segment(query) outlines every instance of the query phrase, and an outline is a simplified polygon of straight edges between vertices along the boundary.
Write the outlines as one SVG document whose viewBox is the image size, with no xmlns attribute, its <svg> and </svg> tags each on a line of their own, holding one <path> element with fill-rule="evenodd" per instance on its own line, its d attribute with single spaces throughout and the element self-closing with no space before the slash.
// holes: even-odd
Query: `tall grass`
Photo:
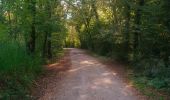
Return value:
<svg viewBox="0 0 170 100">
<path fill-rule="evenodd" d="M 13 99 L 23 99 L 24 97 L 24 100 L 30 96 L 26 95 L 29 93 L 29 88 L 30 88 L 33 81 L 36 77 L 42 70 L 41 63 L 42 60 L 37 56 L 30 56 L 26 53 L 26 49 L 24 44 L 23 46 L 22 44 L 15 41 L 6 42 L 2 42 L 1 40 L 0 45 L 0 99 L 7 100 L 12 98 Z"/>
</svg>

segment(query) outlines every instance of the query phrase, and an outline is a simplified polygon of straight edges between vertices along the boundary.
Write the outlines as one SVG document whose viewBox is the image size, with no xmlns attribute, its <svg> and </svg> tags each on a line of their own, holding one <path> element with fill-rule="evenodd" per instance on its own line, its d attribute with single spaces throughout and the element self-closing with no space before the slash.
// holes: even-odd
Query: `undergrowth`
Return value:
<svg viewBox="0 0 170 100">
<path fill-rule="evenodd" d="M 124 60 L 125 56 L 124 56 L 119 52 L 113 52 L 113 56 L 109 57 L 110 56 L 104 56 L 100 54 L 92 52 L 88 52 L 92 55 L 101 58 L 106 61 L 110 60 L 114 61 L 128 65 L 127 68 L 127 73 L 129 77 L 130 81 L 132 81 L 133 85 L 142 93 L 150 99 L 148 100 L 169 100 L 170 96 L 170 76 L 169 71 L 170 73 L 170 67 L 166 67 L 163 61 L 163 60 L 156 58 L 151 58 L 146 59 L 146 58 L 139 61 L 131 61 L 130 60 L 128 64 L 127 61 Z M 131 67 L 128 67 L 129 66 Z"/>
<path fill-rule="evenodd" d="M 39 55 L 33 56 L 31 56 L 26 53 L 25 45 L 22 45 L 22 43 L 19 43 L 15 41 L 11 41 L 13 42 L 0 42 L 0 77 L 0 99 L 3 100 L 25 100 L 30 99 L 31 96 L 29 96 L 29 89 L 30 89 L 34 79 L 40 74 L 42 70 L 42 65 L 41 67 L 42 61 L 42 60 Z"/>
<path fill-rule="evenodd" d="M 150 58 L 148 59 L 144 59 L 136 62 L 132 62 L 134 63 L 130 65 L 134 67 L 129 68 L 132 70 L 133 70 L 133 74 L 130 76 L 136 88 L 138 88 L 141 92 L 147 96 L 152 100 L 168 100 L 170 97 L 170 73 L 169 75 L 170 68 L 165 66 L 164 62 L 160 59 L 156 58 Z"/>
</svg>

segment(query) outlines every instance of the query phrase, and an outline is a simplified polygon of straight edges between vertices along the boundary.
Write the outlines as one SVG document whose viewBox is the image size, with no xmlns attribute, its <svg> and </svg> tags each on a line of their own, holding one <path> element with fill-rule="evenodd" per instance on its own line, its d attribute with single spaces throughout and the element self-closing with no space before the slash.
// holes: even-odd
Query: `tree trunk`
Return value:
<svg viewBox="0 0 170 100">
<path fill-rule="evenodd" d="M 52 48 L 51 43 L 51 39 L 52 41 L 51 36 L 52 32 L 51 31 L 51 26 L 50 23 L 47 31 L 47 53 L 48 59 L 51 59 L 52 57 L 52 51 L 51 46 Z M 50 4 L 50 0 L 49 2 L 48 0 L 47 5 L 48 18 L 49 20 L 47 21 L 51 22 L 51 20 L 52 14 L 51 16 L 52 12 L 51 5 Z"/>
<path fill-rule="evenodd" d="M 163 58 L 165 66 L 168 67 L 169 67 L 170 61 L 169 56 L 170 58 L 170 51 L 169 53 L 170 44 L 169 39 L 170 41 L 170 15 L 169 11 L 170 7 L 169 4 L 170 6 L 170 1 L 169 0 L 165 0 L 164 3 L 165 3 L 163 7 L 164 11 L 165 11 L 165 15 L 163 16 L 167 17 L 166 21 L 165 19 L 163 23 L 164 23 L 164 24 L 167 28 L 168 35 L 165 37 L 164 38 L 166 46 L 164 48 L 164 54 Z"/>
<path fill-rule="evenodd" d="M 45 32 L 45 34 L 43 46 L 43 55 L 42 53 L 44 59 L 46 57 L 47 49 L 47 34 L 49 33 Z"/>
<path fill-rule="evenodd" d="M 51 32 L 49 32 L 48 34 L 47 43 L 47 47 L 48 45 L 47 49 L 48 59 L 51 59 L 52 57 L 52 51 L 51 46 L 52 48 L 51 43 Z"/>
<path fill-rule="evenodd" d="M 131 20 L 130 11 L 130 6 L 131 5 L 127 4 L 125 6 L 125 13 L 126 11 L 125 20 L 126 18 L 125 26 L 125 30 L 124 34 L 125 38 L 125 45 L 124 43 L 125 47 L 124 45 L 124 50 L 126 50 L 127 58 L 129 58 L 128 55 L 130 51 L 130 40 L 129 42 L 130 34 L 130 18 Z"/>
<path fill-rule="evenodd" d="M 31 9 L 32 17 L 32 21 L 31 30 L 30 37 L 28 41 L 27 46 L 29 54 L 31 54 L 35 53 L 35 47 L 36 35 L 35 37 L 36 33 L 35 25 L 36 11 L 36 1 L 32 0 L 30 1 L 30 5 L 29 5 Z"/>
<path fill-rule="evenodd" d="M 136 54 L 138 51 L 140 36 L 140 28 L 141 22 L 142 12 L 142 8 L 140 7 L 144 6 L 144 0 L 139 0 L 138 5 L 139 6 L 136 11 L 135 22 L 135 26 L 134 39 L 134 43 L 133 47 L 134 51 L 134 56 L 136 56 Z"/>
</svg>

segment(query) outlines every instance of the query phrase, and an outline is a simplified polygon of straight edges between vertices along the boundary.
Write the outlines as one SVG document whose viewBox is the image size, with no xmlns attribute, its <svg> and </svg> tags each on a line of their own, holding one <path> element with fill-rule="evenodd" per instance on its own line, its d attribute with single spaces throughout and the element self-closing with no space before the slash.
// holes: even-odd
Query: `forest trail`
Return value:
<svg viewBox="0 0 170 100">
<path fill-rule="evenodd" d="M 119 74 L 113 71 L 109 68 L 107 64 L 104 64 L 94 57 L 88 55 L 85 51 L 77 49 L 69 49 L 67 53 L 59 63 L 49 65 L 48 68 L 48 75 L 41 79 L 39 80 L 41 81 L 36 84 L 40 84 L 34 94 L 40 100 L 144 100 L 138 95 L 137 94 L 134 89 L 120 78 Z"/>
</svg>

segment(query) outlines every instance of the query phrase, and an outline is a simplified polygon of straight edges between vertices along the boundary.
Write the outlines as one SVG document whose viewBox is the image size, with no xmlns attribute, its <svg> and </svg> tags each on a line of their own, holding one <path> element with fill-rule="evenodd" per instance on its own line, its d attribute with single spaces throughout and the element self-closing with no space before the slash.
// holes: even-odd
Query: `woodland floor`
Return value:
<svg viewBox="0 0 170 100">
<path fill-rule="evenodd" d="M 86 51 L 78 49 L 67 49 L 67 51 L 64 57 L 58 62 L 47 66 L 47 71 L 45 75 L 41 78 L 39 80 L 36 84 L 37 84 L 36 87 L 33 92 L 33 97 L 34 97 L 39 100 L 143 100 L 147 99 L 143 96 L 129 84 L 126 79 L 126 75 L 124 69 L 121 65 L 114 63 L 109 63 L 102 61 L 99 59 L 88 54 Z"/>
</svg>

